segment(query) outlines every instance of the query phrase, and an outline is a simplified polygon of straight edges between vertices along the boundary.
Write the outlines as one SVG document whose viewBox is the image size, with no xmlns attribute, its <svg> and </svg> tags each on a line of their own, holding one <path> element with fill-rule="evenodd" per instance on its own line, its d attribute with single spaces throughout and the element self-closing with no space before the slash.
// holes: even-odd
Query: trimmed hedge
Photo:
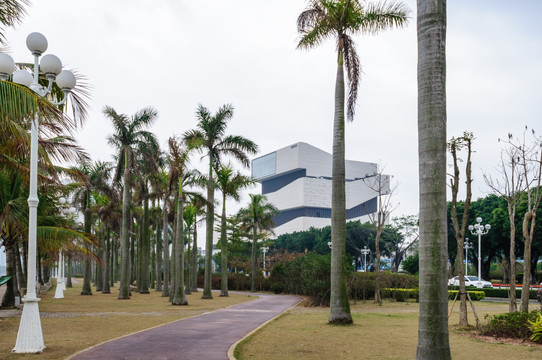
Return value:
<svg viewBox="0 0 542 360">
<path fill-rule="evenodd" d="M 509 289 L 487 288 L 479 289 L 475 287 L 467 287 L 467 290 L 482 291 L 485 293 L 486 297 L 507 298 L 509 297 Z M 529 299 L 536 299 L 537 289 L 530 289 Z M 516 298 L 521 298 L 521 289 L 516 289 Z M 450 286 L 449 289 L 452 290 L 456 290 L 459 288 Z"/>
<path fill-rule="evenodd" d="M 349 297 L 354 300 L 366 300 L 372 298 L 374 298 L 376 273 L 372 272 L 367 273 L 365 272 L 356 272 L 351 275 L 348 281 L 348 289 Z M 414 289 L 418 287 L 418 277 L 413 275 L 403 274 L 399 274 L 388 272 L 379 273 L 380 288 L 381 288 L 383 297 L 386 297 L 383 289 Z"/>
<path fill-rule="evenodd" d="M 467 290 L 468 295 L 469 294 L 472 301 L 478 301 L 484 299 L 486 295 L 484 291 L 475 291 Z M 458 290 L 448 290 L 448 296 L 450 300 L 451 300 L 455 299 L 456 295 L 458 292 Z"/>
<path fill-rule="evenodd" d="M 419 302 L 419 289 L 401 289 L 387 288 L 383 288 L 382 291 L 382 298 L 392 298 L 399 302 L 405 302 L 409 299 L 416 299 L 416 302 Z"/>
</svg>

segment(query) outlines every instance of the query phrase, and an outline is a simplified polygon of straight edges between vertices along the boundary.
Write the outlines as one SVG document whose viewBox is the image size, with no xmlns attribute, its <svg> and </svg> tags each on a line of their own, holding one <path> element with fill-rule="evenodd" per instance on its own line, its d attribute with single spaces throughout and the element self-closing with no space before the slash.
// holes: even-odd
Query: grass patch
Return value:
<svg viewBox="0 0 542 360">
<path fill-rule="evenodd" d="M 51 288 L 46 294 L 41 295 L 40 307 L 42 330 L 46 348 L 43 353 L 39 355 L 39 359 L 62 359 L 84 349 L 121 336 L 163 324 L 254 299 L 252 296 L 231 294 L 227 297 L 214 296 L 213 300 L 202 300 L 200 292 L 187 295 L 189 306 L 174 306 L 159 292 L 152 290 L 150 294 L 143 295 L 133 292 L 131 300 L 118 300 L 118 287 L 112 288 L 112 294 L 104 294 L 95 291 L 92 296 L 81 296 L 82 281 L 79 283 L 64 292 L 65 299 L 53 299 L 55 288 Z M 15 344 L 20 321 L 20 317 L 0 317 L 0 359 L 36 359 L 36 354 L 12 354 L 11 351 Z"/>
<path fill-rule="evenodd" d="M 417 343 L 418 314 L 419 306 L 415 303 L 402 303 L 385 301 L 382 307 L 371 302 L 351 304 L 351 309 L 355 324 L 345 327 L 327 326 L 329 308 L 310 308 L 299 306 L 291 310 L 255 333 L 249 338 L 239 344 L 236 350 L 236 355 L 238 360 L 259 359 L 273 360 L 306 359 L 411 359 L 415 358 Z M 529 345 L 514 345 L 484 342 L 474 336 L 474 331 L 458 328 L 458 308 L 457 304 L 449 320 L 450 328 L 450 342 L 453 359 L 500 359 L 504 358 L 521 359 L 542 359 L 542 347 Z M 508 303 L 484 303 L 475 304 L 478 315 L 503 313 L 508 310 Z M 474 315 L 469 311 L 469 323 L 475 325 Z"/>
</svg>

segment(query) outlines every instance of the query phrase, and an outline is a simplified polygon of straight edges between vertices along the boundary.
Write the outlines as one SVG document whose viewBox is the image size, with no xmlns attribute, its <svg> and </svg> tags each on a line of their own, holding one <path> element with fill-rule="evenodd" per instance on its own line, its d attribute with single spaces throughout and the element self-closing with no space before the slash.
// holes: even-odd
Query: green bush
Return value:
<svg viewBox="0 0 542 360">
<path fill-rule="evenodd" d="M 533 335 L 532 331 L 529 327 L 529 322 L 535 322 L 539 319 L 541 312 L 536 310 L 529 313 L 523 312 L 506 313 L 493 316 L 486 315 L 486 322 L 481 325 L 481 334 L 497 337 L 505 337 L 522 339 L 527 340 Z"/>
<path fill-rule="evenodd" d="M 330 299 L 330 274 L 331 262 L 330 255 L 321 255 L 313 253 L 298 257 L 293 260 L 283 263 L 276 264 L 273 268 L 269 279 L 270 289 L 275 292 L 281 292 L 309 296 L 311 306 L 328 306 Z"/>
<path fill-rule="evenodd" d="M 365 273 L 367 272 L 358 272 L 351 275 L 348 281 L 348 291 L 350 299 L 359 300 L 366 300 L 374 297 L 375 287 L 375 281 L 377 274 L 373 272 Z M 379 272 L 380 289 L 413 289 L 418 287 L 418 277 L 416 276 L 405 274 L 399 274 L 388 272 Z"/>
<path fill-rule="evenodd" d="M 482 291 L 468 290 L 467 291 L 472 301 L 478 301 L 484 299 L 486 294 Z M 458 292 L 458 290 L 448 290 L 448 295 L 450 300 L 451 300 L 455 299 L 456 295 Z"/>
<path fill-rule="evenodd" d="M 509 289 L 487 288 L 483 288 L 485 289 L 478 289 L 478 291 L 483 291 L 487 297 L 508 298 L 509 296 Z M 536 296 L 537 290 L 530 290 L 529 297 L 531 299 L 536 299 Z M 521 289 L 516 289 L 516 298 L 520 299 L 521 295 Z"/>
<path fill-rule="evenodd" d="M 409 299 L 416 299 L 417 303 L 419 300 L 419 289 L 402 289 L 386 288 L 382 290 L 382 298 L 392 298 L 399 302 L 405 302 Z"/>
<path fill-rule="evenodd" d="M 539 312 L 537 319 L 534 321 L 528 321 L 529 324 L 529 328 L 532 334 L 530 337 L 531 340 L 537 342 L 542 342 L 542 314 L 540 313 Z"/>
</svg>

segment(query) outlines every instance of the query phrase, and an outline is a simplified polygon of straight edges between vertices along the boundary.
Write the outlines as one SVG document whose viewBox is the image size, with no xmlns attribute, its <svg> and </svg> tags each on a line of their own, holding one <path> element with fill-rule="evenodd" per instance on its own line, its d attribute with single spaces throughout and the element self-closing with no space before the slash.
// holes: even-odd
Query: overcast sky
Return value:
<svg viewBox="0 0 542 360">
<path fill-rule="evenodd" d="M 132 114 L 146 106 L 153 106 L 159 111 L 159 118 L 153 129 L 165 149 L 168 137 L 195 127 L 195 110 L 199 102 L 214 112 L 222 104 L 233 103 L 235 113 L 228 132 L 250 138 L 260 145 L 259 156 L 300 141 L 309 143 L 331 153 L 336 63 L 335 42 L 331 40 L 311 52 L 296 50 L 297 39 L 296 18 L 308 3 L 304 0 L 184 0 L 127 1 L 113 0 L 34 0 L 22 25 L 6 32 L 15 62 L 32 62 L 24 40 L 30 32 L 39 31 L 47 37 L 50 46 L 47 52 L 59 56 L 67 68 L 74 68 L 87 76 L 92 87 L 91 116 L 76 137 L 94 160 L 111 160 L 112 151 L 105 139 L 113 130 L 100 112 L 106 104 L 120 113 Z M 475 199 L 489 194 L 481 176 L 483 172 L 493 172 L 501 153 L 498 139 L 510 132 L 520 135 L 525 125 L 542 132 L 540 110 L 542 87 L 542 32 L 539 17 L 542 12 L 542 0 L 449 0 L 448 4 L 447 71 L 448 138 L 470 130 L 475 136 L 473 163 L 474 175 L 473 191 Z M 355 40 L 363 71 L 355 120 L 346 127 L 346 159 L 381 163 L 399 184 L 394 201 L 400 204 L 394 215 L 418 213 L 416 42 L 415 0 L 405 0 L 412 12 L 408 28 L 387 31 L 375 36 L 357 36 Z M 193 164 L 201 166 L 197 157 Z"/>
</svg>

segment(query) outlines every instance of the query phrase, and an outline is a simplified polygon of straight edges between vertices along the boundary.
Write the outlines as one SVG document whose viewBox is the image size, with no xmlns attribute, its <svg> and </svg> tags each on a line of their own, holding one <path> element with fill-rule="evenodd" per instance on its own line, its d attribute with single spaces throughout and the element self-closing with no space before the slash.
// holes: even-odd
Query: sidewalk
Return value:
<svg viewBox="0 0 542 360">
<path fill-rule="evenodd" d="M 79 353 L 71 358 L 76 360 L 97 359 L 142 359 L 215 360 L 228 360 L 227 350 L 236 342 L 261 325 L 279 315 L 303 299 L 296 296 L 260 294 L 251 294 L 259 296 L 258 299 L 211 312 L 194 317 L 177 321 L 110 341 Z"/>
</svg>

